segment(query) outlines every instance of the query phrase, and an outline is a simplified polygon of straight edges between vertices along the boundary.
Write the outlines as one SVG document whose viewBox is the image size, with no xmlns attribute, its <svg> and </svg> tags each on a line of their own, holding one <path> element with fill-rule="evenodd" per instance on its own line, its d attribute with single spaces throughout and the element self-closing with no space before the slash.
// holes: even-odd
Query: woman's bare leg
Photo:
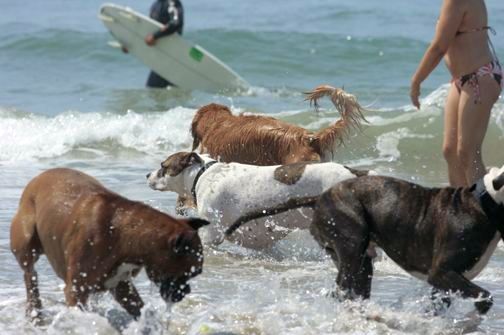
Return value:
<svg viewBox="0 0 504 335">
<path fill-rule="evenodd" d="M 486 170 L 482 158 L 482 145 L 487 129 L 492 108 L 499 96 L 501 89 L 495 80 L 490 76 L 483 76 L 478 78 L 480 89 L 480 101 L 475 104 L 475 95 L 474 88 L 468 84 L 464 85 L 460 97 L 458 121 L 458 126 L 459 132 L 458 136 L 457 155 L 464 171 L 465 175 L 466 185 L 471 185 L 485 174 Z"/>
<path fill-rule="evenodd" d="M 445 106 L 444 128 L 443 151 L 444 156 L 448 166 L 448 176 L 450 185 L 455 187 L 464 186 L 465 184 L 465 174 L 460 165 L 457 154 L 458 124 L 458 112 L 460 95 L 456 86 L 452 83 L 449 90 Z"/>
</svg>

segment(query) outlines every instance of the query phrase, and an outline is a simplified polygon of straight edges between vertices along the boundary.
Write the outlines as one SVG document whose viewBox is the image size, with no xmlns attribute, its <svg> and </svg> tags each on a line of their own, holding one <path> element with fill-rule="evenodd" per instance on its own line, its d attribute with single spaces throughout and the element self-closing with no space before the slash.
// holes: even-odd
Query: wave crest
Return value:
<svg viewBox="0 0 504 335">
<path fill-rule="evenodd" d="M 191 109 L 181 107 L 177 107 L 166 112 L 141 114 L 131 111 L 121 115 L 109 113 L 83 113 L 72 111 L 61 114 L 51 118 L 32 114 L 26 116 L 12 111 L 0 111 L 0 161 L 18 161 L 61 156 L 74 150 L 85 149 L 94 149 L 100 152 L 116 152 L 120 150 L 133 150 L 149 155 L 160 155 L 178 148 L 190 146 L 189 124 L 195 111 Z"/>
</svg>

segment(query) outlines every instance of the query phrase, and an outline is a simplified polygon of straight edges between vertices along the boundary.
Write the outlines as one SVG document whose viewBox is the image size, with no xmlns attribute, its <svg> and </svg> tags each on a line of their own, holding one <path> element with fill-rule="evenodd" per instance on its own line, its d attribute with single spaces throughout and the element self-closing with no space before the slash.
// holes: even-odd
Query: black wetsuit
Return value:
<svg viewBox="0 0 504 335">
<path fill-rule="evenodd" d="M 182 35 L 184 21 L 183 14 L 183 8 L 181 2 L 178 0 L 158 0 L 152 4 L 150 12 L 150 17 L 168 27 L 166 30 L 159 30 L 153 34 L 156 40 L 165 36 L 167 36 L 176 32 Z M 151 71 L 147 80 L 146 87 L 163 88 L 168 86 L 172 86 L 174 85 L 153 71 Z"/>
</svg>

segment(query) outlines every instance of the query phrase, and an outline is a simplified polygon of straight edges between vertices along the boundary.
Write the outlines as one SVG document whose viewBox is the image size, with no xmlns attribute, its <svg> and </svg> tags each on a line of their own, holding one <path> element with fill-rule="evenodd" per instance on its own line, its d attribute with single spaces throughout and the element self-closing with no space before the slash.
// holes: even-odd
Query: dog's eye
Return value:
<svg viewBox="0 0 504 335">
<path fill-rule="evenodd" d="M 158 171 L 158 177 L 164 177 L 167 171 L 167 168 L 162 165 L 161 164 L 161 168 Z"/>
</svg>

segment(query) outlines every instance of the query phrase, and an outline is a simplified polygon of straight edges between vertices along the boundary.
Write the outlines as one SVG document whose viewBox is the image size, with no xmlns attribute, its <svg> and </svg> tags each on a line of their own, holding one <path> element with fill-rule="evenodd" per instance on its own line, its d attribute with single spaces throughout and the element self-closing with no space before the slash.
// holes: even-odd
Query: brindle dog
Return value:
<svg viewBox="0 0 504 335">
<path fill-rule="evenodd" d="M 309 230 L 317 241 L 328 253 L 338 268 L 337 283 L 345 298 L 352 299 L 359 297 L 366 299 L 370 297 L 373 272 L 372 258 L 367 248 L 376 243 L 397 264 L 412 275 L 431 284 L 436 292 L 460 292 L 463 297 L 476 298 L 475 307 L 480 314 L 485 314 L 494 302 L 489 292 L 470 281 L 482 271 L 496 247 L 504 231 L 504 167 L 500 169 L 493 168 L 476 184 L 469 188 L 428 188 L 390 177 L 368 176 L 346 180 L 337 184 L 320 196 L 301 199 L 290 199 L 288 203 L 274 208 L 264 209 L 254 214 L 249 214 L 230 227 L 228 234 L 248 220 L 303 206 L 314 207 L 314 218 Z"/>
</svg>

